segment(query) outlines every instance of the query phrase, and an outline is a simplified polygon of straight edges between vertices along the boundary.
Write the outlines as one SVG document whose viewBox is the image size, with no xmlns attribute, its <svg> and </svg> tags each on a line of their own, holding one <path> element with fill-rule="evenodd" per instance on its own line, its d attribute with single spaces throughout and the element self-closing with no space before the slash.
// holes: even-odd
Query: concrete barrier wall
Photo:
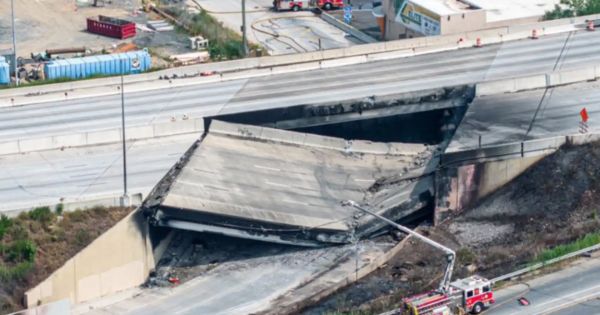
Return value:
<svg viewBox="0 0 600 315">
<path fill-rule="evenodd" d="M 523 173 L 530 167 L 545 157 L 547 154 L 530 157 L 518 158 L 464 165 L 449 169 L 445 169 L 441 171 L 436 180 L 437 184 L 436 191 L 436 208 L 434 214 L 434 220 L 436 224 L 442 222 L 447 218 L 473 206 L 481 200 Z"/>
<path fill-rule="evenodd" d="M 375 43 L 379 41 L 366 34 L 360 31 L 352 26 L 345 23 L 339 20 L 326 12 L 322 11 L 320 17 L 325 21 L 334 26 L 351 35 L 365 43 Z"/>
<path fill-rule="evenodd" d="M 99 131 L 95 131 L 77 134 L 55 136 L 32 139 L 26 139 L 0 143 L 0 155 L 17 154 L 21 153 L 86 146 L 99 145 L 120 142 L 122 138 L 122 132 L 120 128 Z M 161 123 L 144 126 L 131 127 L 126 129 L 126 136 L 127 140 L 140 140 L 181 134 L 198 133 L 199 137 L 204 131 L 204 124 L 203 119 L 193 119 L 174 122 Z"/>
<path fill-rule="evenodd" d="M 485 44 L 499 43 L 505 41 L 526 38 L 531 35 L 531 29 L 537 29 L 540 35 L 569 31 L 565 27 L 574 24 L 583 24 L 588 18 L 597 18 L 598 15 L 590 17 L 587 16 L 549 21 L 532 24 L 507 27 L 501 27 L 465 33 L 390 41 L 315 52 L 277 56 L 253 58 L 180 67 L 142 74 L 125 76 L 126 85 L 158 80 L 159 76 L 171 75 L 176 74 L 180 77 L 184 75 L 194 75 L 204 71 L 232 72 L 267 67 L 286 66 L 294 63 L 315 62 L 337 58 L 379 53 L 386 53 L 398 50 L 409 50 L 417 48 L 432 46 L 437 48 L 433 50 L 421 50 L 425 53 L 474 46 L 476 38 L 481 38 Z M 33 103 L 18 99 L 50 94 L 59 92 L 119 85 L 120 81 L 119 77 L 96 79 L 53 84 L 0 91 L 0 106 L 12 106 L 16 103 L 24 104 Z M 378 59 L 374 55 L 365 61 Z"/>
<path fill-rule="evenodd" d="M 141 212 L 134 211 L 103 234 L 69 260 L 45 280 L 24 294 L 27 307 L 33 307 L 41 303 L 48 303 L 66 299 L 75 304 L 87 301 L 140 285 L 145 282 L 150 271 L 154 268 L 155 264 L 150 243 L 146 222 Z"/>
<path fill-rule="evenodd" d="M 548 88 L 563 85 L 600 79 L 600 65 L 596 66 L 586 66 L 588 67 L 569 70 L 565 70 L 539 75 L 512 78 L 506 79 L 481 82 L 476 85 L 476 96 L 483 96 L 507 93 L 543 88 Z"/>
</svg>

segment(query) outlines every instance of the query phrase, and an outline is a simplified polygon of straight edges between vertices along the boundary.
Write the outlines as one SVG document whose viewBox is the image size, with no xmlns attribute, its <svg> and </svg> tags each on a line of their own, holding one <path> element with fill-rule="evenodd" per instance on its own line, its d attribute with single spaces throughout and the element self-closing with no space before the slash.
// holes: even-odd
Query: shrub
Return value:
<svg viewBox="0 0 600 315">
<path fill-rule="evenodd" d="M 21 239 L 16 241 L 12 244 L 5 250 L 8 261 L 19 262 L 25 261 L 29 262 L 33 262 L 35 260 L 36 248 L 35 244 L 30 240 L 25 240 Z"/>
<path fill-rule="evenodd" d="M 43 224 L 47 224 L 51 222 L 52 221 L 54 217 L 49 207 L 38 207 L 29 212 L 29 216 L 30 218 Z"/>
<path fill-rule="evenodd" d="M 4 215 L 0 215 L 0 241 L 11 226 L 12 224 L 12 220 Z"/>
<path fill-rule="evenodd" d="M 55 213 L 58 215 L 62 215 L 62 213 L 64 209 L 64 205 L 61 203 L 60 203 L 55 206 Z"/>
<path fill-rule="evenodd" d="M 465 265 L 473 264 L 476 260 L 476 256 L 470 249 L 466 248 L 461 248 L 456 252 L 457 260 L 460 264 Z"/>
<path fill-rule="evenodd" d="M 80 246 L 84 246 L 88 244 L 90 242 L 91 238 L 90 234 L 85 230 L 83 229 L 78 229 L 75 235 L 75 240 L 76 244 Z"/>
</svg>

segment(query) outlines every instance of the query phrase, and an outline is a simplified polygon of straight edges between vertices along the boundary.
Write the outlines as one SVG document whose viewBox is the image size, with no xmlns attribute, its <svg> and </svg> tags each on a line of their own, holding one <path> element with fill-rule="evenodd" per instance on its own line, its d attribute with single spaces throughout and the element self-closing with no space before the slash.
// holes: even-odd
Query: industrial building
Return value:
<svg viewBox="0 0 600 315">
<path fill-rule="evenodd" d="M 540 20 L 546 12 L 552 10 L 561 0 L 423 0 L 384 0 L 380 11 L 373 14 L 380 19 L 380 26 L 383 26 L 385 39 L 390 40 L 423 36 L 443 35 L 501 27 L 510 25 L 532 23 Z"/>
</svg>

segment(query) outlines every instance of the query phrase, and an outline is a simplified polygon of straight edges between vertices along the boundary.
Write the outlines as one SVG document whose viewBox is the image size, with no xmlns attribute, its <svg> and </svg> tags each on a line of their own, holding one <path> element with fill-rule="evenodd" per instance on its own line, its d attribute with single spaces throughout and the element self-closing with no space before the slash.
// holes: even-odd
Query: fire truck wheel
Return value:
<svg viewBox="0 0 600 315">
<path fill-rule="evenodd" d="M 474 314 L 478 314 L 482 312 L 483 310 L 483 305 L 482 303 L 479 303 L 475 304 L 472 310 L 473 315 Z"/>
<path fill-rule="evenodd" d="M 326 3 L 323 8 L 326 10 L 331 10 L 332 8 L 332 4 L 330 3 Z"/>
<path fill-rule="evenodd" d="M 292 11 L 296 12 L 300 10 L 300 7 L 298 6 L 293 6 L 292 9 Z"/>
</svg>

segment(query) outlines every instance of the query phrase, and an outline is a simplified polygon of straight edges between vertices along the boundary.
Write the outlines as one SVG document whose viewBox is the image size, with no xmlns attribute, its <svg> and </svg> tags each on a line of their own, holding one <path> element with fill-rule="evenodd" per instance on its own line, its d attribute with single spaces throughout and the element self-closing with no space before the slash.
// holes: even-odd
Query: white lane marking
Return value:
<svg viewBox="0 0 600 315">
<path fill-rule="evenodd" d="M 599 285 L 594 286 L 583 290 L 573 292 L 567 295 L 561 296 L 556 299 L 545 302 L 535 305 L 536 308 L 538 308 L 548 304 L 556 303 L 557 300 L 563 300 L 571 298 L 569 297 L 580 295 L 586 292 L 599 289 L 600 285 Z M 579 298 L 578 297 L 577 299 L 568 301 L 568 302 L 562 304 L 574 303 L 573 302 L 581 299 Z M 549 313 L 545 313 L 549 310 L 545 310 L 545 311 L 536 314 L 547 314 Z M 595 292 L 592 294 L 600 294 L 600 292 Z"/>
<path fill-rule="evenodd" d="M 600 292 L 593 292 L 593 293 L 586 295 L 580 297 L 552 307 L 541 312 L 537 313 L 537 315 L 551 314 L 555 312 L 559 311 L 568 307 L 576 305 L 590 300 L 596 298 L 600 296 Z"/>
<path fill-rule="evenodd" d="M 289 185 L 277 183 L 272 182 L 268 181 L 265 181 L 265 183 L 273 186 L 286 187 L 286 188 L 290 186 Z"/>
<path fill-rule="evenodd" d="M 279 172 L 281 171 L 281 169 L 268 167 L 264 166 L 256 165 L 253 166 L 260 169 L 262 169 L 269 170 Z"/>
</svg>

